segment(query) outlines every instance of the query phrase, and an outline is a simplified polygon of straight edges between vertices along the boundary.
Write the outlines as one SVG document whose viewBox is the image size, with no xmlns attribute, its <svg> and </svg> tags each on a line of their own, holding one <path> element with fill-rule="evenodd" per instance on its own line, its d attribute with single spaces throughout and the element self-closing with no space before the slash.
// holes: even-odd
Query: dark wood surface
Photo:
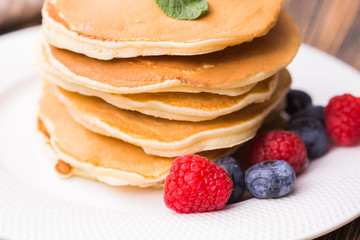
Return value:
<svg viewBox="0 0 360 240">
<path fill-rule="evenodd" d="M 284 0 L 284 7 L 291 15 L 298 26 L 302 36 L 303 42 L 316 47 L 341 59 L 359 70 L 360 70 L 360 0 Z M 340 228 L 317 239 L 318 240 L 360 240 L 360 217 L 355 220 Z M 12 31 L 41 23 L 40 16 L 39 15 L 27 22 L 18 24 L 6 29 L 0 29 L 0 35 Z"/>
<path fill-rule="evenodd" d="M 360 70 L 360 0 L 284 0 L 284 8 L 290 13 L 300 30 L 303 42 L 316 47 L 337 57 L 348 63 L 359 70 Z"/>
</svg>

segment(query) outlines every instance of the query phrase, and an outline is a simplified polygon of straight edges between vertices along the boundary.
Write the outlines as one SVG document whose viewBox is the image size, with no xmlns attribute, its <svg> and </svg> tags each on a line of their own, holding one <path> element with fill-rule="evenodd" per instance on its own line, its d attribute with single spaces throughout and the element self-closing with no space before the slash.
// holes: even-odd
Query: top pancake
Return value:
<svg viewBox="0 0 360 240">
<path fill-rule="evenodd" d="M 245 87 L 269 77 L 277 72 L 291 62 L 295 55 L 300 44 L 300 38 L 297 28 L 287 13 L 282 10 L 277 24 L 266 36 L 258 38 L 251 42 L 239 45 L 214 53 L 195 56 L 170 56 L 142 57 L 127 59 L 114 59 L 110 61 L 104 61 L 91 58 L 69 51 L 57 48 L 45 43 L 41 55 L 41 64 L 47 78 L 55 77 L 61 79 L 94 89 L 119 94 L 124 94 L 148 92 L 207 92 L 218 93 L 222 95 L 239 95 L 245 92 L 238 89 Z"/>
<path fill-rule="evenodd" d="M 281 8 L 282 0 L 208 0 L 209 10 L 205 15 L 196 20 L 177 20 L 165 15 L 156 4 L 155 0 L 94 0 L 49 0 L 44 3 L 43 14 L 43 29 L 49 42 L 58 47 L 85 54 L 91 57 L 101 59 L 109 59 L 117 57 L 127 57 L 158 55 L 191 55 L 202 54 L 216 51 L 251 40 L 256 37 L 264 35 L 274 26 Z"/>
</svg>

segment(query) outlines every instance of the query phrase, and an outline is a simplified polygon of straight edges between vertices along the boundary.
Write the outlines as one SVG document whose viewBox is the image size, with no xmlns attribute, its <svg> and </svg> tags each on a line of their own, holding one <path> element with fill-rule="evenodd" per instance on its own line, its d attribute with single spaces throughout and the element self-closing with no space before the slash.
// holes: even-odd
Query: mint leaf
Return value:
<svg viewBox="0 0 360 240">
<path fill-rule="evenodd" d="M 156 2 L 159 7 L 166 15 L 176 19 L 183 20 L 191 20 L 196 19 L 198 18 L 208 10 L 208 4 L 206 0 L 156 0 Z"/>
</svg>

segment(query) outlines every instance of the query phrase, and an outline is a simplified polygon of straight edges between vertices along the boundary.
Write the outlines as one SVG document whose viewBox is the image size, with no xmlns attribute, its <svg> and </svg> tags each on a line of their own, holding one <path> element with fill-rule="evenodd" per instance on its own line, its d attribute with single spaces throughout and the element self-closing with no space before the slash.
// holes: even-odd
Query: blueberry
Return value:
<svg viewBox="0 0 360 240">
<path fill-rule="evenodd" d="M 292 117 L 290 118 L 295 119 L 305 117 L 316 119 L 319 120 L 325 127 L 325 108 L 322 106 L 311 106 L 303 110 L 301 110 L 292 115 Z"/>
<path fill-rule="evenodd" d="M 284 196 L 291 192 L 295 184 L 296 175 L 291 165 L 284 161 L 280 160 L 269 161 L 261 162 L 249 168 L 245 173 L 245 183 L 248 190 L 251 194 L 257 198 L 276 198 Z"/>
<path fill-rule="evenodd" d="M 326 130 L 325 126 L 318 120 L 312 118 L 305 117 L 301 118 L 296 118 L 290 121 L 287 130 L 292 131 L 301 137 L 306 147 L 309 159 L 314 159 L 321 156 L 328 150 L 329 146 L 329 137 Z"/>
<path fill-rule="evenodd" d="M 245 186 L 244 177 L 244 175 L 242 169 L 237 160 L 232 157 L 224 157 L 217 160 L 216 165 L 217 165 L 225 169 L 229 175 L 233 182 L 233 191 L 227 203 L 228 204 L 239 202 L 243 194 Z"/>
<path fill-rule="evenodd" d="M 310 96 L 306 93 L 303 91 L 297 90 L 293 90 L 293 89 L 289 91 L 287 95 L 287 103 L 286 112 L 290 114 L 290 115 L 294 114 L 294 113 L 307 108 L 307 107 L 311 106 L 312 102 L 312 100 Z"/>
</svg>

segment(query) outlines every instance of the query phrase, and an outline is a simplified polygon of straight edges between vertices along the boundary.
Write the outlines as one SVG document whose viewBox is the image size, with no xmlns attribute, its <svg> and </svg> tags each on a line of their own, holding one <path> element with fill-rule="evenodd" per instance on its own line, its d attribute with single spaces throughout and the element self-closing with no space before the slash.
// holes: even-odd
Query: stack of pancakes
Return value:
<svg viewBox="0 0 360 240">
<path fill-rule="evenodd" d="M 291 79 L 289 73 L 284 69 L 294 57 L 300 44 L 300 38 L 296 27 L 289 16 L 281 8 L 281 0 L 208 0 L 210 10 L 198 20 L 176 20 L 165 15 L 157 6 L 155 0 L 109 0 L 105 3 L 101 0 L 50 0 L 45 2 L 43 9 L 43 39 L 39 52 L 39 62 L 44 75 L 43 93 L 39 105 L 39 129 L 47 139 L 57 161 L 56 170 L 64 176 L 77 175 L 98 180 L 113 185 L 132 185 L 144 187 L 161 184 L 169 170 L 172 162 L 179 155 L 197 153 L 213 160 L 233 153 L 239 145 L 253 138 L 270 113 L 282 111 L 282 101 L 290 86 Z"/>
</svg>

